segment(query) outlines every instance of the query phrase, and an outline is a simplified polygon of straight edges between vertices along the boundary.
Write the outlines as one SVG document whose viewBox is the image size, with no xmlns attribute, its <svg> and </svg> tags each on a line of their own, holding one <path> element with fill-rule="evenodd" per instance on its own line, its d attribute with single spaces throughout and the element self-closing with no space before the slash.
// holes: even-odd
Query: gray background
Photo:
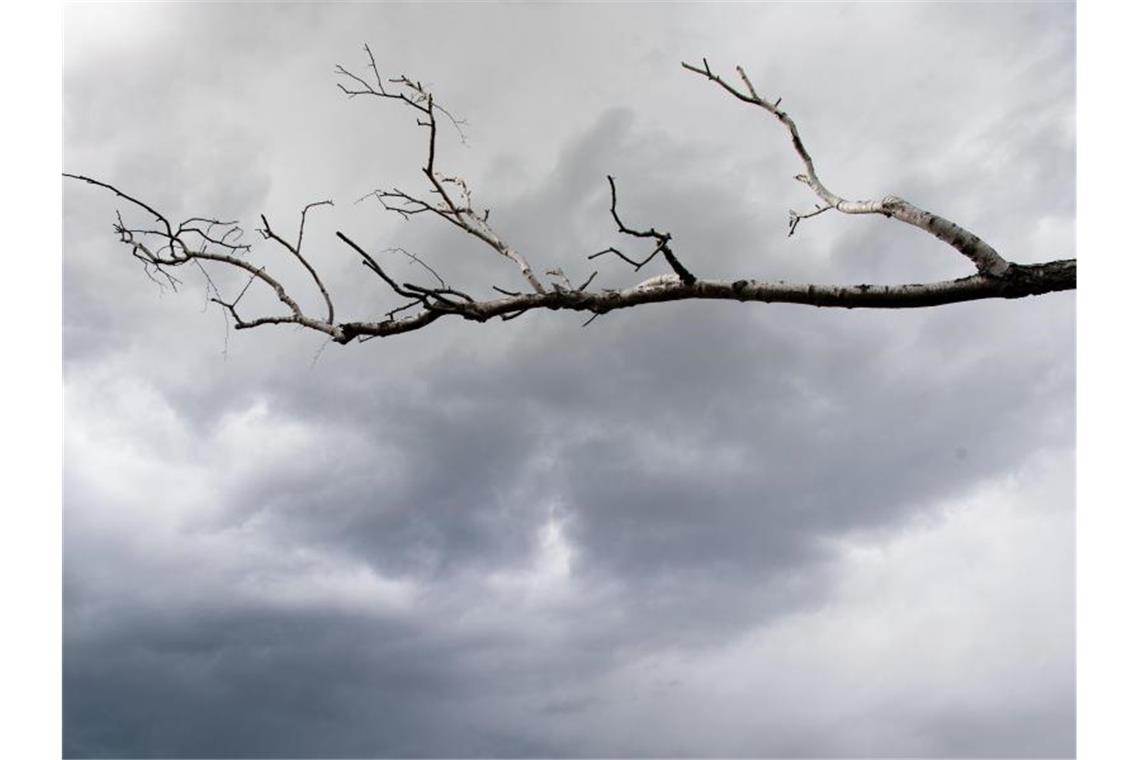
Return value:
<svg viewBox="0 0 1140 760">
<path fill-rule="evenodd" d="M 423 332 L 343 348 L 291 327 L 232 333 L 190 272 L 179 295 L 159 291 L 109 232 L 117 205 L 107 193 L 65 183 L 65 401 L 64 748 L 68 756 L 687 755 L 1069 756 L 1074 752 L 1073 493 L 1074 294 L 895 313 L 731 304 L 651 305 L 601 318 L 583 330 L 579 314 L 533 314 L 505 324 L 436 323 Z M 785 99 L 828 186 L 852 198 L 898 194 L 962 223 L 1019 263 L 1073 256 L 1074 22 L 1072 5 L 479 6 L 71 6 L 65 11 L 64 168 L 111 181 L 171 215 L 240 217 L 251 232 L 259 212 L 290 232 L 304 203 L 332 197 L 338 206 L 313 212 L 305 239 L 345 318 L 377 316 L 392 302 L 332 235 L 341 228 L 374 250 L 402 244 L 464 288 L 519 287 L 517 269 L 438 222 L 404 222 L 357 198 L 377 187 L 421 188 L 422 132 L 392 104 L 346 99 L 335 89 L 334 64 L 360 70 L 368 41 L 385 71 L 419 77 L 467 124 L 467 145 L 441 132 L 440 168 L 465 175 L 500 233 L 542 269 L 560 265 L 577 282 L 598 266 L 600 286 L 628 286 L 645 275 L 585 255 L 620 241 L 608 216 L 607 172 L 616 175 L 625 221 L 672 231 L 680 257 L 697 275 L 825 282 L 907 282 L 969 275 L 970 263 L 933 239 L 883 219 L 823 215 L 785 237 L 786 210 L 812 204 L 782 127 L 679 67 L 704 55 L 725 74 L 740 62 L 763 93 Z M 255 253 L 303 289 L 282 252 L 261 244 Z M 392 257 L 394 271 L 421 274 Z"/>
</svg>

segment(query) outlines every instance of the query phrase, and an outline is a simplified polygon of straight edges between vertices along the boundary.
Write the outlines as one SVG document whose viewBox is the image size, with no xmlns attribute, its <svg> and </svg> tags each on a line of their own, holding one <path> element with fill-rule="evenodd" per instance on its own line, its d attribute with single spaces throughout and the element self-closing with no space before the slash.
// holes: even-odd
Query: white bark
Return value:
<svg viewBox="0 0 1140 760">
<path fill-rule="evenodd" d="M 238 330 L 270 324 L 294 324 L 318 331 L 341 343 L 419 330 L 445 315 L 480 322 L 495 318 L 514 319 L 534 309 L 571 310 L 591 313 L 590 319 L 617 310 L 649 303 L 693 299 L 777 302 L 844 308 L 918 308 L 989 298 L 1018 298 L 1076 288 L 1076 260 L 1021 265 L 1008 262 L 987 243 L 959 225 L 898 197 L 851 201 L 825 186 L 792 118 L 778 105 L 759 96 L 742 68 L 736 69 L 745 89 L 739 89 L 713 73 L 705 59 L 702 66 L 681 65 L 715 83 L 740 100 L 769 112 L 786 127 L 805 171 L 795 178 L 807 185 L 823 203 L 810 212 L 791 212 L 790 235 L 799 222 L 832 210 L 848 214 L 878 214 L 909 224 L 943 241 L 971 260 L 979 273 L 951 281 L 895 285 L 837 285 L 773 283 L 755 279 L 701 280 L 682 263 L 668 232 L 627 227 L 618 215 L 615 181 L 607 176 L 611 193 L 610 214 L 620 234 L 655 245 L 647 255 L 631 258 L 612 246 L 586 258 L 614 255 L 637 271 L 662 257 L 672 271 L 646 278 L 630 289 L 587 291 L 597 272 L 575 289 L 559 268 L 547 272 L 556 278 L 548 290 L 522 254 L 502 239 L 488 223 L 489 211 L 475 212 L 466 181 L 436 173 L 437 113 L 443 113 L 459 131 L 461 122 L 440 106 L 421 84 L 405 76 L 384 80 L 366 46 L 374 82 L 337 67 L 354 87 L 339 86 L 350 97 L 364 95 L 397 101 L 417 113 L 417 123 L 428 130 L 426 165 L 421 168 L 435 197 L 431 203 L 397 189 L 373 191 L 384 208 L 408 218 L 423 213 L 438 217 L 475 237 L 516 265 L 533 292 L 523 294 L 494 287 L 504 297 L 481 300 L 448 286 L 441 275 L 413 254 L 404 252 L 437 278 L 432 287 L 396 282 L 370 253 L 342 232 L 335 233 L 384 284 L 406 301 L 374 321 L 336 322 L 333 298 L 315 269 L 302 253 L 305 213 L 318 203 L 304 207 L 296 245 L 281 238 L 262 215 L 262 236 L 287 248 L 305 269 L 323 298 L 326 318 L 309 317 L 278 279 L 244 257 L 251 246 L 234 242 L 240 229 L 233 223 L 194 217 L 175 226 L 157 210 L 106 182 L 75 174 L 64 175 L 109 190 L 154 218 L 148 227 L 128 228 L 120 218 L 115 230 L 152 279 L 161 274 L 174 287 L 176 283 L 169 270 L 191 262 L 202 270 L 216 302 L 230 314 Z M 247 289 L 257 281 L 270 288 L 288 313 L 243 319 L 236 308 Z M 202 264 L 236 267 L 250 276 L 237 297 L 223 300 Z"/>
<path fill-rule="evenodd" d="M 736 70 L 747 90 L 742 92 L 711 71 L 707 60 L 702 60 L 703 68 L 683 63 L 684 68 L 699 74 L 716 83 L 742 101 L 758 106 L 775 116 L 789 131 L 795 150 L 805 167 L 805 173 L 795 177 L 806 185 L 826 204 L 809 213 L 792 212 L 791 229 L 793 233 L 799 220 L 810 218 L 833 208 L 846 214 L 880 214 L 912 225 L 947 243 L 972 260 L 979 271 L 999 277 L 1009 269 L 1009 263 L 977 236 L 954 223 L 895 196 L 890 196 L 878 201 L 865 200 L 852 201 L 838 195 L 827 188 L 819 178 L 812 159 L 806 148 L 795 123 L 787 113 L 778 108 L 779 100 L 773 103 L 759 96 L 744 70 L 738 66 Z"/>
</svg>

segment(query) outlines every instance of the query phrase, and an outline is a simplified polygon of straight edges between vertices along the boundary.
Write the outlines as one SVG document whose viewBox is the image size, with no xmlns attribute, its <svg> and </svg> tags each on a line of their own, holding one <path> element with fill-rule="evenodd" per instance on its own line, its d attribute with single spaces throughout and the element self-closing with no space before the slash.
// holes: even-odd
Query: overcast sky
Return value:
<svg viewBox="0 0 1140 760">
<path fill-rule="evenodd" d="M 436 323 L 424 331 L 345 347 L 288 327 L 230 332 L 190 272 L 178 294 L 161 291 L 113 237 L 114 198 L 74 182 L 64 187 L 65 480 L 64 747 L 67 756 L 1066 756 L 1074 753 L 1074 294 L 892 313 L 733 303 L 661 304 L 605 315 L 583 330 L 580 314 L 536 313 L 502 324 Z M 609 217 L 606 174 L 616 175 L 625 221 L 672 231 L 678 256 L 699 276 L 842 283 L 923 281 L 970 275 L 973 265 L 950 248 L 887 219 L 822 215 L 786 237 L 786 210 L 812 206 L 782 127 L 679 67 L 702 57 L 727 74 L 738 63 L 795 117 L 825 183 L 847 197 L 902 196 L 976 231 L 1008 259 L 1024 263 L 1074 257 L 1074 22 L 1072 5 L 254 5 L 70 6 L 65 10 L 64 165 L 138 195 L 171 217 L 220 216 L 293 230 L 302 205 L 328 198 L 337 206 L 312 212 L 305 240 L 346 318 L 378 317 L 391 301 L 333 235 L 340 228 L 374 251 L 400 244 L 473 292 L 520 285 L 510 263 L 429 218 L 405 222 L 358 198 L 378 187 L 420 188 L 423 132 L 392 104 L 343 98 L 333 67 L 363 68 L 367 41 L 385 73 L 415 76 L 466 123 L 467 143 L 441 131 L 439 168 L 465 176 L 500 233 L 536 265 L 616 288 L 641 279 L 617 261 L 583 257 L 620 241 Z M 279 252 L 261 245 L 254 253 L 298 288 L 305 283 Z"/>
</svg>

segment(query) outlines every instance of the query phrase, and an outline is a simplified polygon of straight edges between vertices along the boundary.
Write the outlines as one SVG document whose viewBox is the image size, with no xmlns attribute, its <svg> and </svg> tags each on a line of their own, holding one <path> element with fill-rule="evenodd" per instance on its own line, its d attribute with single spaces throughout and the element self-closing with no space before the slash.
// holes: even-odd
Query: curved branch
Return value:
<svg viewBox="0 0 1140 760">
<path fill-rule="evenodd" d="M 323 205 L 333 205 L 331 200 L 307 204 L 302 211 L 296 246 L 291 244 L 272 230 L 265 215 L 260 216 L 263 226 L 261 233 L 268 239 L 272 239 L 288 250 L 302 265 L 307 271 L 323 296 L 327 309 L 327 322 L 331 324 L 334 320 L 334 308 L 332 300 L 324 284 L 316 271 L 306 258 L 301 253 L 301 245 L 303 238 L 306 215 L 310 208 Z"/>
<path fill-rule="evenodd" d="M 173 236 L 173 232 L 167 219 L 161 214 L 145 203 L 135 198 L 123 193 L 115 187 L 109 184 L 86 176 L 73 174 L 64 172 L 62 176 L 74 179 L 109 190 L 116 195 L 148 211 L 154 216 L 156 221 L 162 222 L 166 229 L 166 233 L 168 237 Z"/>
<path fill-rule="evenodd" d="M 757 106 L 772 114 L 786 127 L 792 139 L 793 147 L 805 166 L 805 172 L 795 178 L 809 186 L 826 205 L 806 214 L 791 211 L 790 234 L 794 232 L 799 221 L 816 215 L 832 208 L 847 214 L 880 214 L 909 224 L 925 231 L 953 247 L 974 262 L 979 272 L 1001 277 L 1011 265 L 991 247 L 976 235 L 950 221 L 895 196 L 890 196 L 878 201 L 850 201 L 834 193 L 824 185 L 817 175 L 814 163 L 803 142 L 795 123 L 787 113 L 778 108 L 781 99 L 771 102 L 759 96 L 742 67 L 737 66 L 736 70 L 748 92 L 741 91 L 712 71 L 706 59 L 702 59 L 702 68 L 683 62 L 682 68 L 698 74 L 715 83 L 741 101 Z"/>
<path fill-rule="evenodd" d="M 325 295 L 329 309 L 329 320 L 323 321 L 306 316 L 300 306 L 289 294 L 282 283 L 259 267 L 235 255 L 250 250 L 250 245 L 227 241 L 232 236 L 240 240 L 240 228 L 234 223 L 225 223 L 201 217 L 191 217 L 174 228 L 167 217 L 142 201 L 110 184 L 81 175 L 65 173 L 64 176 L 104 188 L 153 215 L 163 226 L 163 230 L 127 228 L 120 214 L 114 230 L 120 235 L 120 241 L 131 248 L 132 255 L 165 276 L 172 284 L 177 282 L 165 269 L 193 262 L 201 268 L 201 261 L 211 261 L 240 269 L 250 274 L 250 279 L 235 300 L 226 303 L 220 296 L 210 297 L 211 301 L 219 304 L 233 317 L 236 329 L 245 329 L 266 324 L 291 323 L 323 332 L 336 340 L 340 335 L 332 317 L 332 304 L 317 274 L 293 246 L 273 233 L 263 215 L 264 237 L 274 239 L 294 253 L 308 269 Z M 280 302 L 289 309 L 291 314 L 244 320 L 237 314 L 236 305 L 254 280 L 258 280 L 272 289 Z M 155 235 L 166 239 L 167 243 L 157 251 L 136 239 L 136 235 Z M 220 225 L 230 227 L 219 239 L 212 234 L 213 227 Z M 184 236 L 192 236 L 201 242 L 196 249 Z M 207 221 L 206 231 L 190 223 Z M 203 270 L 209 288 L 216 289 L 208 274 Z M 218 248 L 223 252 L 208 250 L 209 245 Z M 163 250 L 169 250 L 169 255 L 164 255 Z M 154 278 L 147 269 L 148 277 Z"/>
</svg>

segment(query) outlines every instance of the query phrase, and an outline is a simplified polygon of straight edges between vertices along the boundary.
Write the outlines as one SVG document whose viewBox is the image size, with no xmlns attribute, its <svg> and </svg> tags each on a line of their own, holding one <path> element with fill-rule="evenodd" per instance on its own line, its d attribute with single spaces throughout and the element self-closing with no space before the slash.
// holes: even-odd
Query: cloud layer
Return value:
<svg viewBox="0 0 1140 760">
<path fill-rule="evenodd" d="M 732 304 L 650 305 L 580 326 L 578 316 L 552 312 L 492 326 L 440 322 L 421 333 L 343 348 L 288 330 L 229 333 L 198 282 L 164 295 L 144 277 L 107 234 L 115 205 L 86 187 L 65 186 L 65 751 L 68 756 L 1036 756 L 1074 753 L 1072 506 L 1074 301 L 1071 294 L 891 314 Z M 177 217 L 208 213 L 289 226 L 304 203 L 333 196 L 337 208 L 314 213 L 305 235 L 345 310 L 376 315 L 386 298 L 331 236 L 343 228 L 374 249 L 399 244 L 422 255 L 459 287 L 513 286 L 518 271 L 448 229 L 386 218 L 358 198 L 377 186 L 414 185 L 422 144 L 403 113 L 337 97 L 332 64 L 360 65 L 366 40 L 387 68 L 421 77 L 469 124 L 468 146 L 446 141 L 440 160 L 468 177 L 501 233 L 537 264 L 618 288 L 644 276 L 585 255 L 620 242 L 608 218 L 607 173 L 617 176 L 623 219 L 670 230 L 685 264 L 705 277 L 898 282 L 968 275 L 969 263 L 949 249 L 886 220 L 820 216 L 785 237 L 786 208 L 808 204 L 782 131 L 679 69 L 678 60 L 705 57 L 725 68 L 739 61 L 792 109 L 828 183 L 851 196 L 896 193 L 962 222 L 1018 262 L 1073 256 L 1073 16 L 1066 6 L 723 6 L 457 7 L 245 5 L 67 9 L 65 75 L 66 168 L 110 180 Z"/>
</svg>

